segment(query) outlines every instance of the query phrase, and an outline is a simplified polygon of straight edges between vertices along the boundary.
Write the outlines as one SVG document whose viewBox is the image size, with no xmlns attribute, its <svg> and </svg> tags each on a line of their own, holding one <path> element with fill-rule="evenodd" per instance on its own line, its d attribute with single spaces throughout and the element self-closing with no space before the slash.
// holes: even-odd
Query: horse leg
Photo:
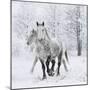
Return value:
<svg viewBox="0 0 90 90">
<path fill-rule="evenodd" d="M 55 60 L 50 61 L 52 62 L 52 65 L 50 70 L 49 71 L 48 75 L 50 76 L 54 76 L 55 73 L 54 72 Z"/>
<path fill-rule="evenodd" d="M 31 73 L 33 73 L 35 66 L 38 60 L 38 58 L 36 57 L 33 63 L 33 65 L 31 69 Z"/>
<path fill-rule="evenodd" d="M 47 70 L 48 76 L 50 71 L 49 67 L 51 56 L 48 56 L 46 63 Z"/>
<path fill-rule="evenodd" d="M 46 62 L 47 72 L 49 76 L 53 76 L 54 75 L 53 71 L 54 71 L 55 60 L 52 60 L 52 65 L 51 69 L 49 69 L 49 65 L 51 60 L 51 56 L 49 55 Z"/>
<path fill-rule="evenodd" d="M 43 76 L 42 80 L 45 79 L 46 79 L 45 67 L 44 63 L 42 59 L 40 59 L 41 64 L 42 64 Z"/>
<path fill-rule="evenodd" d="M 65 69 L 67 73 L 68 71 L 68 70 L 65 60 L 63 58 L 63 61 L 62 61 Z"/>
<path fill-rule="evenodd" d="M 51 70 L 54 72 L 55 60 L 50 61 L 52 62 L 52 65 Z"/>
<path fill-rule="evenodd" d="M 61 61 L 63 52 L 62 49 L 58 57 L 58 65 L 57 76 L 60 75 L 60 71 L 59 70 L 61 65 Z"/>
</svg>

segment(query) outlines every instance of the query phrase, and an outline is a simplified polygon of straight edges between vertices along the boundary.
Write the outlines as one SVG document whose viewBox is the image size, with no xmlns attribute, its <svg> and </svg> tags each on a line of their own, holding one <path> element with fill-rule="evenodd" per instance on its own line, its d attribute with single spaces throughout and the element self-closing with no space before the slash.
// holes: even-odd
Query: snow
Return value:
<svg viewBox="0 0 90 90">
<path fill-rule="evenodd" d="M 80 56 L 72 55 L 71 57 L 69 54 L 69 70 L 67 73 L 64 69 L 63 65 L 61 65 L 60 74 L 60 76 L 56 76 L 56 75 L 53 77 L 51 77 L 47 75 L 47 79 L 46 80 L 42 80 L 42 71 L 41 64 L 38 60 L 38 63 L 37 63 L 33 73 L 30 72 L 34 58 L 32 53 L 29 54 L 31 55 L 24 55 L 21 57 L 22 56 L 15 58 L 17 57 L 13 57 L 12 68 L 12 83 L 13 81 L 12 85 L 13 89 L 18 88 L 25 88 L 40 87 L 55 86 L 71 85 L 87 84 L 87 64 L 86 59 L 87 61 L 86 55 Z"/>
<path fill-rule="evenodd" d="M 83 23 L 81 36 L 82 40 L 82 54 L 81 56 L 77 56 L 77 49 L 76 51 L 77 45 L 76 40 L 78 40 L 74 37 L 73 39 L 74 34 L 69 32 L 67 34 L 66 27 L 64 26 L 68 25 L 67 14 L 66 12 L 70 12 L 68 11 L 73 9 L 71 8 L 75 8 L 75 5 L 71 5 L 57 4 L 58 5 L 50 4 L 38 3 L 22 2 L 18 2 L 12 1 L 12 87 L 13 89 L 18 88 L 23 88 L 42 87 L 53 86 L 57 86 L 74 85 L 87 84 L 87 52 L 86 54 L 87 48 L 87 19 L 86 10 L 87 12 L 86 6 L 81 6 L 82 11 L 81 9 L 82 19 L 83 20 L 79 21 Z M 56 37 L 57 35 L 58 40 L 61 41 L 67 46 L 67 50 L 69 54 L 69 64 L 67 65 L 69 70 L 70 71 L 66 72 L 62 63 L 60 70 L 60 76 L 57 76 L 51 77 L 47 75 L 47 79 L 43 80 L 42 79 L 42 69 L 40 61 L 38 61 L 36 65 L 33 73 L 30 72 L 31 69 L 35 58 L 35 53 L 32 52 L 34 47 L 34 45 L 31 46 L 31 48 L 26 45 L 26 38 L 32 29 L 33 29 L 37 30 L 36 21 L 39 21 L 39 23 L 45 22 L 45 29 L 46 27 L 48 34 L 49 32 L 49 37 L 50 35 L 52 36 L 54 32 Z M 57 64 L 56 62 L 55 68 L 55 72 L 56 74 L 56 70 Z M 55 22 L 55 26 L 54 28 L 54 24 Z M 53 29 L 55 29 L 55 33 L 54 31 Z M 56 41 L 58 41 L 57 40 L 53 40 Z M 55 18 L 54 16 L 55 13 Z M 69 29 L 68 27 L 67 29 Z M 27 35 L 26 33 L 27 31 Z"/>
</svg>

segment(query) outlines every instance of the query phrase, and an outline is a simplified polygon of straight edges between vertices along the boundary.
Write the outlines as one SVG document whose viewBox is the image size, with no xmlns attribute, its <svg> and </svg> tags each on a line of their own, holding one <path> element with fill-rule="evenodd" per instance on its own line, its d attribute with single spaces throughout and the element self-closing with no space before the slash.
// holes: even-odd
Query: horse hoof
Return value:
<svg viewBox="0 0 90 90">
<path fill-rule="evenodd" d="M 30 72 L 31 73 L 33 73 L 32 69 Z"/>
<path fill-rule="evenodd" d="M 47 77 L 43 77 L 42 80 L 45 80 L 46 78 Z"/>
<path fill-rule="evenodd" d="M 55 73 L 52 71 L 47 74 L 50 76 L 54 76 Z"/>
<path fill-rule="evenodd" d="M 53 72 L 52 75 L 53 76 L 56 74 Z"/>
<path fill-rule="evenodd" d="M 61 74 L 57 73 L 57 77 L 58 76 Z"/>
<path fill-rule="evenodd" d="M 47 74 L 50 76 L 52 76 L 52 74 Z"/>
</svg>

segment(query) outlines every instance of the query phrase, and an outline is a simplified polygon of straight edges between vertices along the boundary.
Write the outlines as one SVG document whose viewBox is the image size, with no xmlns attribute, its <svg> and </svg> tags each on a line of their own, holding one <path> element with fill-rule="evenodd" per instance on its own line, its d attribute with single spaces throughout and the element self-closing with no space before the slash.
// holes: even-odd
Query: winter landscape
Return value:
<svg viewBox="0 0 90 90">
<path fill-rule="evenodd" d="M 78 85 L 87 84 L 87 39 L 87 6 L 83 5 L 77 5 L 61 4 L 41 3 L 30 2 L 26 2 L 12 1 L 12 87 L 13 89 L 20 88 L 29 88 L 42 87 L 55 86 L 59 86 Z M 32 67 L 35 59 L 35 45 L 28 46 L 27 43 L 27 37 L 33 29 L 37 30 L 37 27 L 36 22 L 38 21 L 40 23 L 44 22 L 44 25 L 47 31 L 50 38 L 57 38 L 60 42 L 61 40 L 63 44 L 67 49 L 69 61 L 67 64 L 68 71 L 65 71 L 64 66 L 65 65 L 61 64 L 60 71 L 60 75 L 58 76 L 56 75 L 57 69 L 57 59 L 56 57 L 55 71 L 55 75 L 52 77 L 47 74 L 47 78 L 43 80 L 42 79 L 43 72 L 42 71 L 42 67 L 40 61 L 37 62 L 33 72 L 31 72 Z"/>
</svg>

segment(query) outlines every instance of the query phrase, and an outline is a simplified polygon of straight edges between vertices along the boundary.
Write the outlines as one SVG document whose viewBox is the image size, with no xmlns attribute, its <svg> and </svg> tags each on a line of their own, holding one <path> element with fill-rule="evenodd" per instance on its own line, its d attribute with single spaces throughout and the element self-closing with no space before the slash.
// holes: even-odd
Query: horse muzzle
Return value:
<svg viewBox="0 0 90 90">
<path fill-rule="evenodd" d="M 29 45 L 29 42 L 27 42 L 27 45 Z"/>
</svg>

